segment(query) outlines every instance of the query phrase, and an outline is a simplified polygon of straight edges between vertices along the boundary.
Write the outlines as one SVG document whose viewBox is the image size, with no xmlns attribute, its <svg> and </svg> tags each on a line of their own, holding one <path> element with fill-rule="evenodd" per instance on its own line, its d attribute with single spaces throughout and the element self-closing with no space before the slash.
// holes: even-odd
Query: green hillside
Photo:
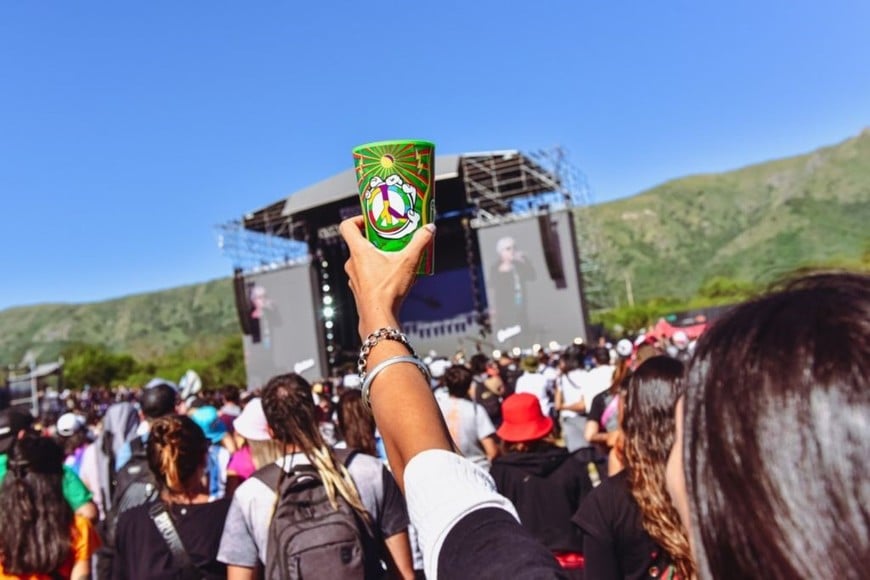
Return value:
<svg viewBox="0 0 870 580">
<path fill-rule="evenodd" d="M 804 265 L 867 262 L 870 254 L 870 129 L 843 143 L 800 156 L 768 162 L 725 173 L 694 176 L 671 181 L 633 197 L 591 207 L 584 223 L 592 224 L 600 243 L 600 260 L 610 306 L 626 303 L 625 276 L 629 274 L 637 303 L 656 297 L 689 298 L 706 282 L 717 277 L 761 285 Z M 239 333 L 230 279 L 221 280 L 90 304 L 54 304 L 12 308 L 0 312 L 0 364 L 18 363 L 29 350 L 42 361 L 56 357 L 67 346 L 84 343 L 104 346 L 116 352 L 130 353 L 139 361 L 163 360 L 165 365 L 203 359 L 221 351 L 229 337 Z"/>
<path fill-rule="evenodd" d="M 207 351 L 218 347 L 228 335 L 238 332 L 238 328 L 231 279 L 220 279 L 199 284 L 87 304 L 50 304 L 12 308 L 0 312 L 0 363 L 18 363 L 29 349 L 42 361 L 57 357 L 65 346 L 78 343 L 103 345 L 115 351 L 128 353 L 142 360 L 153 359 L 182 348 L 194 346 Z"/>
<path fill-rule="evenodd" d="M 859 262 L 870 249 L 870 128 L 856 137 L 809 154 L 764 163 L 720 174 L 700 175 L 673 180 L 632 197 L 592 207 L 589 218 L 600 240 L 600 259 L 614 303 L 626 303 L 625 275 L 629 273 L 636 301 L 665 296 L 686 298 L 694 295 L 702 284 L 715 277 L 725 277 L 758 284 L 768 283 L 797 268 L 821 264 Z"/>
</svg>

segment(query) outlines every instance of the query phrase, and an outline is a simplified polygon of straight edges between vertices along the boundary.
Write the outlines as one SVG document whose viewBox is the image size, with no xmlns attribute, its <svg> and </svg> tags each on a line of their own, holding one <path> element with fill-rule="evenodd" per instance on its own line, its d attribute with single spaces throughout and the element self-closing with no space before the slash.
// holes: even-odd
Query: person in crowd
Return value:
<svg viewBox="0 0 870 580">
<path fill-rule="evenodd" d="M 560 357 L 560 373 L 556 380 L 555 401 L 555 410 L 559 415 L 562 436 L 569 452 L 573 452 L 588 445 L 585 435 L 586 413 L 586 406 L 581 385 L 586 372 L 584 368 L 585 348 L 581 345 L 570 345 Z"/>
<path fill-rule="evenodd" d="M 178 387 L 170 381 L 159 378 L 154 378 L 143 389 L 139 402 L 139 426 L 136 433 L 141 443 L 147 442 L 151 423 L 158 418 L 173 414 L 180 406 Z M 116 453 L 115 466 L 116 470 L 120 469 L 129 461 L 133 454 L 132 439 L 124 442 Z"/>
<path fill-rule="evenodd" d="M 375 422 L 370 410 L 364 405 L 360 390 L 347 390 L 340 396 L 337 410 L 338 426 L 342 436 L 344 447 L 357 450 L 374 457 L 378 457 Z"/>
<path fill-rule="evenodd" d="M 242 413 L 242 408 L 240 405 L 241 395 L 240 388 L 235 385 L 226 385 L 222 391 L 222 399 L 223 403 L 219 410 L 219 415 L 226 428 L 229 433 L 233 433 L 233 421 Z"/>
<path fill-rule="evenodd" d="M 622 435 L 619 424 L 620 395 L 627 374 L 621 373 L 622 379 L 617 378 L 616 372 L 614 375 L 616 381 L 606 390 L 600 393 L 593 398 L 587 414 L 587 421 L 585 427 L 585 439 L 596 447 L 598 455 L 596 463 L 599 468 L 599 473 L 602 477 L 614 475 L 623 468 L 620 456 L 611 452 L 620 442 Z"/>
<path fill-rule="evenodd" d="M 583 578 L 582 535 L 570 520 L 583 499 L 593 488 L 586 467 L 582 462 L 574 460 L 566 449 L 555 445 L 551 437 L 554 421 L 542 414 L 537 398 L 530 394 L 518 393 L 507 398 L 503 404 L 504 421 L 496 433 L 503 442 L 504 454 L 494 460 L 490 472 L 498 490 L 514 504 L 525 528 L 553 553 L 569 577 Z"/>
<path fill-rule="evenodd" d="M 233 425 L 236 439 L 241 438 L 241 444 L 231 458 L 227 466 L 227 481 L 226 496 L 231 497 L 237 487 L 252 475 L 259 468 L 275 461 L 283 455 L 283 450 L 278 442 L 274 441 L 269 433 L 268 426 L 262 406 L 262 400 L 256 396 L 247 403 L 239 416 L 233 421 Z"/>
<path fill-rule="evenodd" d="M 438 399 L 438 403 L 456 448 L 467 458 L 488 470 L 491 460 L 500 453 L 495 438 L 495 430 L 489 417 L 483 408 L 469 399 L 469 392 L 473 378 L 471 371 L 462 365 L 453 365 L 445 371 L 444 381 L 449 397 Z"/>
<path fill-rule="evenodd" d="M 668 461 L 667 486 L 689 532 L 699 578 L 866 578 L 870 552 L 870 368 L 870 276 L 865 274 L 821 273 L 791 282 L 780 290 L 732 309 L 701 335 L 687 371 L 686 394 L 676 407 L 676 441 Z"/>
<path fill-rule="evenodd" d="M 32 425 L 34 420 L 30 413 L 14 408 L 6 408 L 0 412 L 0 483 L 4 480 L 8 472 L 8 466 L 9 456 L 19 439 L 32 433 Z M 63 495 L 76 515 L 80 515 L 92 521 L 97 519 L 99 513 L 97 507 L 92 500 L 93 494 L 78 475 L 70 467 L 63 466 L 63 474 L 61 485 Z"/>
<path fill-rule="evenodd" d="M 586 560 L 586 573 L 589 578 L 604 579 L 645 579 L 653 575 L 649 571 L 657 570 L 656 577 L 690 579 L 695 573 L 687 536 L 676 511 L 670 501 L 665 483 L 666 462 L 675 437 L 673 410 L 680 395 L 679 383 L 683 374 L 683 364 L 665 355 L 647 359 L 628 380 L 623 403 L 622 430 L 625 438 L 624 457 L 626 468 L 602 483 L 584 500 L 573 520 L 583 531 L 583 550 Z"/>
<path fill-rule="evenodd" d="M 495 332 L 510 330 L 517 333 L 530 333 L 527 284 L 535 280 L 536 274 L 532 262 L 527 259 L 526 253 L 517 249 L 514 238 L 507 236 L 499 239 L 496 244 L 496 251 L 499 261 L 490 270 L 487 279 L 487 285 L 491 292 L 489 303 L 490 307 L 490 318 L 493 323 Z"/>
<path fill-rule="evenodd" d="M 580 378 L 580 387 L 582 399 L 584 403 L 588 418 L 588 414 L 591 409 L 592 403 L 596 396 L 603 392 L 607 391 L 613 384 L 615 370 L 614 366 L 610 364 L 610 353 L 606 346 L 601 345 L 592 349 L 590 355 L 594 366 L 586 371 Z M 594 443 L 587 438 L 588 445 Z M 587 431 L 584 425 L 584 436 Z"/>
<path fill-rule="evenodd" d="M 82 462 L 85 451 L 92 442 L 88 430 L 85 418 L 73 412 L 67 412 L 58 419 L 55 430 L 58 441 L 64 449 L 65 459 L 63 463 L 79 476 Z"/>
<path fill-rule="evenodd" d="M 284 455 L 276 463 L 287 473 L 297 466 L 310 465 L 316 470 L 330 497 L 337 501 L 339 497 L 370 522 L 374 532 L 386 548 L 386 555 L 379 550 L 366 554 L 367 569 L 379 569 L 381 559 L 385 559 L 401 578 L 414 578 L 407 533 L 408 519 L 404 501 L 393 478 L 378 459 L 362 453 L 352 455 L 348 464 L 343 466 L 322 439 L 317 424 L 317 415 L 310 386 L 303 377 L 293 373 L 272 377 L 262 392 L 263 409 L 273 438 L 282 443 Z M 255 475 L 242 483 L 234 494 L 224 529 L 218 559 L 228 565 L 228 578 L 235 580 L 258 578 L 258 568 L 267 563 L 267 541 L 270 523 L 276 503 L 276 491 Z"/>
<path fill-rule="evenodd" d="M 469 367 L 474 377 L 472 385 L 471 400 L 478 404 L 485 409 L 495 427 L 500 426 L 502 421 L 501 406 L 505 390 L 504 385 L 498 373 L 497 365 L 485 355 L 481 353 L 477 353 L 470 358 Z"/>
<path fill-rule="evenodd" d="M 395 358 L 409 356 L 408 347 L 398 340 L 378 339 L 365 360 L 367 370 L 389 363 L 369 384 L 372 410 L 385 443 L 392 471 L 405 493 L 412 522 L 417 530 L 424 556 L 426 573 L 428 578 L 564 578 L 564 572 L 551 553 L 520 525 L 515 509 L 509 500 L 498 494 L 491 476 L 477 464 L 455 453 L 451 437 L 430 388 L 429 382 L 412 358 Z M 418 230 L 404 250 L 397 252 L 380 252 L 365 238 L 363 217 L 343 221 L 339 228 L 351 254 L 345 266 L 359 317 L 359 335 L 364 340 L 382 328 L 398 328 L 398 311 L 414 280 L 423 250 L 433 241 L 435 226 L 430 224 Z"/>
<path fill-rule="evenodd" d="M 148 464 L 157 481 L 159 492 L 158 500 L 126 510 L 119 518 L 116 535 L 116 556 L 113 561 L 113 578 L 120 579 L 181 578 L 226 578 L 226 567 L 216 559 L 224 522 L 229 506 L 229 500 L 211 500 L 204 474 L 207 466 L 209 442 L 201 428 L 189 417 L 181 415 L 170 415 L 152 421 L 147 447 Z M 165 532 L 166 522 L 173 528 L 186 558 L 174 555 Z"/>
<path fill-rule="evenodd" d="M 0 511 L 3 515 L 3 524 L 0 528 L 0 578 L 26 578 L 36 580 L 49 580 L 55 578 L 90 578 L 91 557 L 99 545 L 99 538 L 88 517 L 75 514 L 64 494 L 64 452 L 54 440 L 31 433 L 17 439 L 8 457 L 8 470 L 0 486 Z"/>
<path fill-rule="evenodd" d="M 549 381 L 540 371 L 540 362 L 537 356 L 533 355 L 529 355 L 521 358 L 520 367 L 523 371 L 516 382 L 515 393 L 528 393 L 534 395 L 539 401 L 542 413 L 546 416 L 552 416 L 554 407 L 554 394 L 555 386 L 553 381 Z"/>
<path fill-rule="evenodd" d="M 209 492 L 212 499 L 219 499 L 225 496 L 227 480 L 227 468 L 231 455 L 235 450 L 235 442 L 229 434 L 225 425 L 221 420 L 217 409 L 213 406 L 209 405 L 192 409 L 189 415 L 205 434 L 209 441 L 207 473 L 209 484 Z M 232 450 L 225 445 L 225 441 L 231 442 Z"/>
</svg>

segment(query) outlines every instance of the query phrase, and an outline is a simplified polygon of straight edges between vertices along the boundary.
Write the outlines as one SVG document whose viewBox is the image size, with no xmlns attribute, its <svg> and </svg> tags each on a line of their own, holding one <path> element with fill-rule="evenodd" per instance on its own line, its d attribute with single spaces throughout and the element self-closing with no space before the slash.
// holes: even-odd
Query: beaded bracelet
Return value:
<svg viewBox="0 0 870 580">
<path fill-rule="evenodd" d="M 361 346 L 358 361 L 358 372 L 361 383 L 365 381 L 366 375 L 367 359 L 372 349 L 382 340 L 391 340 L 396 341 L 404 345 L 410 352 L 411 356 L 416 356 L 416 353 L 407 338 L 398 328 L 388 327 L 383 327 L 369 334 Z"/>
<path fill-rule="evenodd" d="M 431 378 L 428 368 L 422 360 L 415 356 L 411 355 L 403 355 L 389 358 L 376 365 L 366 377 L 362 387 L 362 400 L 367 407 L 371 408 L 370 393 L 371 384 L 379 373 L 389 366 L 399 363 L 408 363 L 416 365 L 422 372 L 428 384 Z"/>
</svg>

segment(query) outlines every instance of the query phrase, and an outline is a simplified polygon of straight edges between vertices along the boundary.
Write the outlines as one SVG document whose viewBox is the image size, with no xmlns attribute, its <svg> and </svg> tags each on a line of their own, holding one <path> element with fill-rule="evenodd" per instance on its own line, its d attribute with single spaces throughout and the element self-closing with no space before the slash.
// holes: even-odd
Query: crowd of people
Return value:
<svg viewBox="0 0 870 580">
<path fill-rule="evenodd" d="M 397 314 L 433 228 L 422 228 L 404 251 L 388 254 L 372 249 L 353 218 L 340 227 L 352 255 L 346 267 L 359 315 L 363 354 L 360 374 L 313 381 L 292 373 L 276 376 L 259 390 L 203 384 L 192 370 L 178 382 L 157 378 L 141 388 L 63 393 L 39 419 L 20 409 L 0 410 L 0 507 L 7 524 L 0 528 L 0 578 L 491 578 L 683 579 L 700 578 L 861 578 L 870 559 L 870 485 L 865 461 L 870 450 L 870 285 L 867 276 L 846 273 L 811 276 L 732 310 L 709 329 L 691 349 L 642 340 L 488 355 L 418 358 L 399 329 Z"/>
</svg>

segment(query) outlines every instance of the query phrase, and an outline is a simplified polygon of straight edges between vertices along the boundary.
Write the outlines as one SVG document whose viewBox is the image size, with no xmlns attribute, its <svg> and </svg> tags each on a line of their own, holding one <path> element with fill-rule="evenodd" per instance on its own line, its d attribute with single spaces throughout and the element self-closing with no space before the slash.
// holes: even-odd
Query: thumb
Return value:
<svg viewBox="0 0 870 580">
<path fill-rule="evenodd" d="M 429 223 L 416 231 L 407 246 L 406 251 L 417 261 L 422 254 L 426 246 L 431 242 L 435 235 L 436 227 L 434 223 Z"/>
</svg>

